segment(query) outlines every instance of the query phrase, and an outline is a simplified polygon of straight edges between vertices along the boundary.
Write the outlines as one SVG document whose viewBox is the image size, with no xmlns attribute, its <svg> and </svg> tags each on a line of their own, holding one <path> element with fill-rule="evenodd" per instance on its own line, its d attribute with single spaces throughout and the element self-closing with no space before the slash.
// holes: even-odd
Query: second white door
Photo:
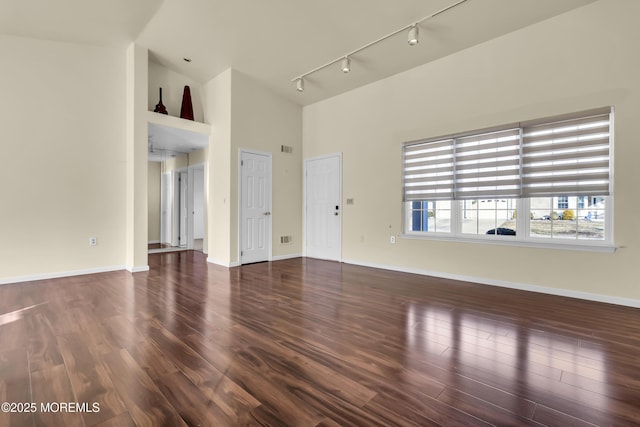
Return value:
<svg viewBox="0 0 640 427">
<path fill-rule="evenodd" d="M 269 260 L 271 244 L 271 156 L 267 154 L 261 154 L 250 152 L 242 151 L 241 156 L 240 221 L 240 263 L 244 264 Z"/>
<path fill-rule="evenodd" d="M 306 230 L 305 234 L 306 248 L 306 256 L 316 258 L 341 261 L 341 228 L 342 222 L 341 217 L 342 213 L 341 204 L 341 155 L 334 155 L 316 159 L 310 159 L 305 161 Z"/>
</svg>

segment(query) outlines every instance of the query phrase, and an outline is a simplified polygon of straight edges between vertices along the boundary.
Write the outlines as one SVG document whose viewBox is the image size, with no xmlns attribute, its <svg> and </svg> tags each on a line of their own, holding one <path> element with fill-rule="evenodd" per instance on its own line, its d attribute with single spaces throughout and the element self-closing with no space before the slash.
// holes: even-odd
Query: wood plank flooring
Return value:
<svg viewBox="0 0 640 427">
<path fill-rule="evenodd" d="M 117 272 L 0 286 L 0 402 L 37 404 L 36 412 L 0 412 L 0 426 L 223 426 L 246 425 L 300 426 L 457 426 L 513 425 L 586 426 L 640 426 L 640 310 L 629 308 L 310 259 L 295 259 L 228 269 L 208 264 L 201 253 L 191 251 L 149 255 L 151 272 L 134 274 Z M 40 405 L 65 402 L 88 403 L 81 411 L 42 411 Z M 95 405 L 100 411 L 87 411 Z"/>
</svg>

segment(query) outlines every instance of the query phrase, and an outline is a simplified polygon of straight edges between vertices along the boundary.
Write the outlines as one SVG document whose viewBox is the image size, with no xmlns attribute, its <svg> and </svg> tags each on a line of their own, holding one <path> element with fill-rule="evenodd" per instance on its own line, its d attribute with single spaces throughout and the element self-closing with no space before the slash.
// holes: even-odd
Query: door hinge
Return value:
<svg viewBox="0 0 640 427">
<path fill-rule="evenodd" d="M 243 255 L 243 251 L 241 251 L 241 258 Z"/>
<path fill-rule="evenodd" d="M 244 162 L 242 159 L 241 161 L 241 166 L 245 165 L 244 164 Z"/>
</svg>

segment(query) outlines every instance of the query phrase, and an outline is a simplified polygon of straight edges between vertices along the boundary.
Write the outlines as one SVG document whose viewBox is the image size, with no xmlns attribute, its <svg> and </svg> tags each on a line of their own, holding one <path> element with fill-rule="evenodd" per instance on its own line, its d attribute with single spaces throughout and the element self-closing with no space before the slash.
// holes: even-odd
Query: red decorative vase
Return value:
<svg viewBox="0 0 640 427">
<path fill-rule="evenodd" d="M 194 121 L 194 116 L 191 97 L 190 90 L 189 86 L 185 86 L 184 89 L 181 109 L 180 114 L 181 118 L 190 120 Z"/>
</svg>

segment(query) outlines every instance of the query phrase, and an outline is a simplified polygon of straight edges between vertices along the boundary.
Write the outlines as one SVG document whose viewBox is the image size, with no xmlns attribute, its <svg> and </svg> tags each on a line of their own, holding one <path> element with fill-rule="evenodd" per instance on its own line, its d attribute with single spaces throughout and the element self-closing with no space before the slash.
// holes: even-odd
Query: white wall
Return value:
<svg viewBox="0 0 640 427">
<path fill-rule="evenodd" d="M 212 125 L 212 139 L 209 152 L 209 174 L 208 183 L 210 190 L 208 204 L 209 227 L 208 232 L 209 241 L 208 245 L 210 261 L 225 265 L 233 265 L 238 262 L 238 157 L 240 149 L 252 149 L 273 153 L 272 206 L 273 236 L 272 256 L 277 257 L 301 254 L 302 228 L 301 224 L 302 164 L 301 156 L 302 152 L 302 111 L 301 107 L 273 93 L 242 73 L 229 69 L 205 85 L 207 105 L 205 121 Z M 292 235 L 293 244 L 281 245 L 279 235 Z M 293 147 L 293 154 L 282 154 L 279 147 L 284 144 Z"/>
<path fill-rule="evenodd" d="M 640 34 L 637 18 L 640 14 L 640 2 L 633 0 L 603 0 L 428 64 L 305 108 L 303 115 L 304 158 L 342 151 L 344 155 L 343 193 L 345 198 L 355 198 L 355 205 L 344 205 L 343 227 L 343 258 L 348 261 L 469 277 L 487 282 L 532 285 L 564 291 L 640 301 L 636 264 L 640 256 L 640 199 L 636 189 L 640 176 L 637 160 L 640 156 L 640 145 L 637 141 L 640 130 L 640 51 L 637 47 Z M 610 105 L 615 106 L 615 242 L 620 248 L 613 254 L 498 246 L 494 245 L 401 239 L 394 245 L 389 244 L 389 235 L 402 233 L 401 172 L 401 143 L 408 141 Z"/>
<path fill-rule="evenodd" d="M 229 265 L 231 261 L 230 247 L 231 243 L 230 177 L 231 137 L 231 80 L 232 70 L 228 69 L 207 83 L 204 88 L 205 92 L 205 122 L 211 124 L 212 130 L 208 153 L 208 175 L 206 186 L 209 190 L 206 201 L 207 209 L 207 246 L 208 260 L 223 265 Z"/>
<path fill-rule="evenodd" d="M 232 253 L 237 260 L 238 242 L 238 207 L 237 198 L 239 189 L 238 176 L 238 161 L 239 149 L 252 149 L 272 154 L 272 257 L 278 257 L 292 255 L 301 255 L 302 249 L 302 108 L 266 89 L 249 77 L 234 70 L 232 82 L 232 131 L 231 174 L 232 180 L 231 193 L 234 197 L 231 216 L 232 220 Z M 280 236 L 292 236 L 292 242 L 288 244 L 280 244 Z M 292 153 L 281 153 L 281 144 L 293 147 Z"/>
<path fill-rule="evenodd" d="M 0 170 L 0 193 L 2 206 L 0 212 L 0 282 L 12 278 L 82 270 L 120 268 L 125 265 L 125 188 L 126 184 L 125 119 L 125 51 L 121 50 L 5 36 L 0 36 L 0 55 L 3 59 L 0 69 L 0 122 L 3 166 Z M 89 247 L 89 237 L 98 237 L 98 246 Z"/>
<path fill-rule="evenodd" d="M 126 108 L 125 113 L 126 130 L 125 134 L 126 150 L 126 232 L 125 254 L 126 269 L 132 272 L 148 271 L 148 187 L 147 183 L 148 151 L 148 113 L 147 109 L 148 89 L 148 50 L 132 42 L 126 49 L 126 88 L 124 100 Z"/>
</svg>

